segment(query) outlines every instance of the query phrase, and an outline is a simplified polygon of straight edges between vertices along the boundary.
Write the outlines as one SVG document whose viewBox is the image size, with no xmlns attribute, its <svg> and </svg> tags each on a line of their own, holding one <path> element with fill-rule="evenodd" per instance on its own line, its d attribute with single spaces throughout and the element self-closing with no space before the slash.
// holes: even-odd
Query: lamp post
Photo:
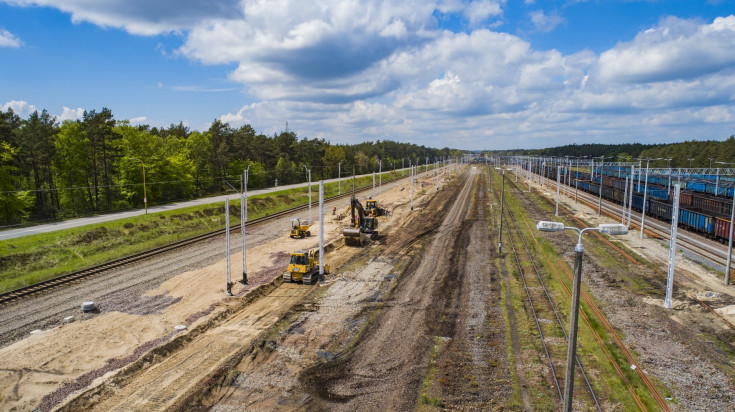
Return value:
<svg viewBox="0 0 735 412">
<path fill-rule="evenodd" d="M 144 196 L 143 201 L 144 203 L 145 213 L 147 216 L 147 203 L 146 184 L 146 180 L 145 163 L 140 160 L 140 159 L 133 157 L 130 158 L 138 161 L 142 164 L 143 174 L 143 194 Z"/>
<path fill-rule="evenodd" d="M 569 336 L 563 400 L 564 404 L 563 410 L 566 412 L 572 412 L 572 403 L 574 380 L 574 367 L 576 356 L 576 346 L 578 323 L 582 267 L 584 248 L 582 244 L 582 236 L 585 231 L 595 230 L 602 233 L 607 233 L 611 235 L 622 235 L 628 233 L 627 227 L 621 224 L 601 224 L 596 227 L 590 227 L 582 229 L 566 226 L 562 222 L 544 221 L 539 221 L 536 228 L 540 231 L 554 232 L 566 230 L 575 230 L 578 234 L 578 241 L 575 247 L 575 252 L 574 275 L 570 316 Z"/>
<path fill-rule="evenodd" d="M 600 175 L 599 196 L 598 212 L 598 216 L 601 216 L 602 194 L 603 183 L 604 171 L 603 166 L 604 168 L 604 156 L 601 156 L 600 171 L 599 175 Z"/>
<path fill-rule="evenodd" d="M 309 220 L 311 221 L 312 219 L 311 204 L 312 204 L 311 187 L 311 170 L 306 167 L 306 165 L 303 165 L 306 171 L 308 179 L 308 189 L 309 205 L 308 210 L 309 208 Z"/>
<path fill-rule="evenodd" d="M 338 194 L 341 194 L 341 163 L 343 162 L 339 162 L 338 165 Z"/>
<path fill-rule="evenodd" d="M 512 169 L 506 168 L 502 168 L 496 167 L 495 170 L 501 170 L 502 172 L 501 206 L 500 213 L 500 224 L 498 244 L 498 250 L 501 255 L 502 253 L 502 239 L 503 217 L 504 195 L 504 171 Z"/>
</svg>

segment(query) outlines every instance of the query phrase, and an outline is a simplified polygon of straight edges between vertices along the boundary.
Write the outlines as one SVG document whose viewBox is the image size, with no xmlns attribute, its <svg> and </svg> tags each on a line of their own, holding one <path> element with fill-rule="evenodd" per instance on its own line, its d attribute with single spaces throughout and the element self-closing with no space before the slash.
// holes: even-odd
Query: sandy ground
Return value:
<svg viewBox="0 0 735 412">
<path fill-rule="evenodd" d="M 305 239 L 290 239 L 287 235 L 287 224 L 283 225 L 283 236 L 278 241 L 248 249 L 247 259 L 250 284 L 246 286 L 236 283 L 232 290 L 236 297 L 228 298 L 225 294 L 226 259 L 205 268 L 186 272 L 167 281 L 155 290 L 150 290 L 138 297 L 136 302 L 126 307 L 129 313 L 116 311 L 99 313 L 89 319 L 73 321 L 49 330 L 41 331 L 0 350 L 0 410 L 48 410 L 72 393 L 100 383 L 147 352 L 202 326 L 236 307 L 250 291 L 270 283 L 282 273 L 291 251 L 318 246 L 318 221 L 311 229 L 313 237 Z M 377 197 L 389 210 L 399 203 L 405 203 L 410 195 L 410 185 L 405 181 L 398 187 Z M 343 223 L 328 213 L 325 217 L 325 243 L 334 242 L 339 237 Z M 232 253 L 231 266 L 233 280 L 240 279 L 242 257 L 240 253 Z M 435 179 L 420 175 L 427 190 Z M 336 267 L 347 257 L 330 261 L 331 256 L 327 254 L 328 263 Z M 421 202 L 421 186 L 416 184 L 417 204 Z M 233 237 L 233 251 L 240 240 Z"/>
</svg>

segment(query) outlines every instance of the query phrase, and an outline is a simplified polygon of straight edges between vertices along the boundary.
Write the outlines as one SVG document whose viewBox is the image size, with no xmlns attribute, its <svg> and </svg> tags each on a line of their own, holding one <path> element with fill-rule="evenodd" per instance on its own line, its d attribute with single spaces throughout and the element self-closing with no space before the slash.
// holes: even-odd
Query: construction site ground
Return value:
<svg viewBox="0 0 735 412">
<path fill-rule="evenodd" d="M 481 166 L 467 166 L 461 174 L 441 175 L 439 191 L 434 176 L 420 175 L 414 189 L 413 211 L 408 180 L 377 196 L 392 215 L 380 220 L 380 238 L 363 248 L 345 247 L 339 237 L 345 221 L 329 211 L 324 221 L 326 261 L 333 269 L 323 285 L 282 284 L 280 277 L 291 251 L 318 246 L 319 221 L 311 229 L 311 238 L 290 240 L 285 222 L 253 230 L 252 237 L 263 239 L 247 251 L 250 285 L 235 284 L 233 297 L 224 296 L 225 259 L 201 269 L 185 271 L 154 288 L 124 299 L 128 304 L 36 333 L 0 349 L 0 410 L 323 410 L 425 410 L 444 409 L 479 410 L 534 409 L 533 394 L 545 381 L 530 381 L 519 356 L 513 364 L 508 351 L 528 355 L 529 347 L 519 345 L 512 316 L 525 316 L 502 303 L 509 290 L 498 269 L 496 243 L 491 194 Z M 650 373 L 669 387 L 676 401 L 672 410 L 725 410 L 734 401 L 727 388 L 735 387 L 732 352 L 706 343 L 706 336 L 717 336 L 719 342 L 735 345 L 735 334 L 711 316 L 679 299 L 677 312 L 665 312 L 658 296 L 627 295 L 625 284 L 591 255 L 583 278 Z M 681 258 L 681 269 L 687 273 L 678 296 L 709 291 L 732 302 L 733 292 L 718 283 L 714 273 Z M 665 254 L 657 241 L 625 235 L 619 241 L 657 263 Z M 550 239 L 568 261 L 574 260 L 569 239 L 559 235 Z M 598 221 L 593 212 L 567 198 L 564 202 L 592 225 Z M 527 201 L 532 219 L 549 219 L 548 212 Z M 239 274 L 241 254 L 232 253 L 232 274 Z M 550 188 L 535 185 L 535 192 L 552 196 Z M 641 275 L 659 287 L 652 273 Z M 721 312 L 735 322 L 732 311 Z M 609 401 L 605 409 L 620 409 Z"/>
</svg>

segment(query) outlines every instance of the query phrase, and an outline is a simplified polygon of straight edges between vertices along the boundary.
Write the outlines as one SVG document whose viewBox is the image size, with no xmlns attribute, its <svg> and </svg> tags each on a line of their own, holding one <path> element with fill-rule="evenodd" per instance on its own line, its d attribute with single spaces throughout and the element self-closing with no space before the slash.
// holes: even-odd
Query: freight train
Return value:
<svg viewBox="0 0 735 412">
<path fill-rule="evenodd" d="M 706 185 L 702 187 L 702 191 L 689 190 L 682 185 L 679 201 L 679 226 L 717 240 L 721 242 L 727 242 L 729 236 L 731 223 L 730 218 L 733 200 L 719 196 L 715 196 L 706 191 Z M 599 175 L 593 179 L 589 173 L 577 171 L 568 171 L 572 175 L 567 177 L 565 168 L 560 169 L 561 182 L 571 181 L 571 186 L 596 195 L 600 195 L 600 181 L 602 181 L 602 197 L 608 200 L 622 205 L 629 203 L 623 199 L 626 194 L 625 185 L 625 178 L 614 177 L 607 173 L 600 179 Z M 645 214 L 671 223 L 672 213 L 671 197 L 666 186 L 654 183 L 649 178 L 649 184 L 647 190 L 642 182 L 639 187 L 637 179 L 633 184 L 632 209 L 640 212 L 645 208 Z M 552 184 L 556 181 L 557 172 L 556 167 L 548 167 L 541 171 Z M 646 193 L 646 201 L 643 205 L 644 189 Z M 627 193 L 629 200 L 631 193 Z"/>
</svg>

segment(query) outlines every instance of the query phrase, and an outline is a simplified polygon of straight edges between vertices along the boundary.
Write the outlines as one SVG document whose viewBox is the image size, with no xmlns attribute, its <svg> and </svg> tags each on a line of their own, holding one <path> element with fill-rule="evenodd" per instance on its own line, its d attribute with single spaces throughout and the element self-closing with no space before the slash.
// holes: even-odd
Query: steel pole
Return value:
<svg viewBox="0 0 735 412">
<path fill-rule="evenodd" d="M 225 214 L 226 236 L 226 291 L 227 295 L 232 296 L 232 292 L 231 290 L 232 286 L 231 277 L 231 266 L 230 262 L 231 258 L 230 247 L 230 230 L 229 207 L 229 198 L 226 198 L 225 203 Z"/>
<path fill-rule="evenodd" d="M 143 178 L 144 202 L 145 213 L 147 216 L 147 202 L 146 183 L 146 179 L 145 164 L 142 163 L 142 160 L 141 162 L 143 167 Z"/>
<path fill-rule="evenodd" d="M 635 178 L 634 178 L 636 170 L 635 171 L 635 166 L 631 166 L 631 176 L 629 196 L 628 207 L 627 228 L 630 229 L 631 222 L 632 216 L 632 203 L 634 187 L 634 182 Z M 640 171 L 637 172 L 640 173 Z"/>
<path fill-rule="evenodd" d="M 622 210 L 621 217 L 621 224 L 625 224 L 626 214 L 626 204 L 627 200 L 628 188 L 629 179 L 626 175 L 625 182 L 625 188 L 624 193 Z"/>
<path fill-rule="evenodd" d="M 245 223 L 247 220 L 247 205 L 244 203 L 247 201 L 248 183 L 248 173 L 247 170 L 243 173 L 241 182 L 243 187 L 240 188 L 240 235 L 242 238 L 242 285 L 248 285 L 248 279 L 247 250 L 245 246 Z"/>
<path fill-rule="evenodd" d="M 726 267 L 724 279 L 724 284 L 729 286 L 730 280 L 730 273 L 732 257 L 733 229 L 733 223 L 735 220 L 735 193 L 733 197 L 733 202 L 731 210 L 731 214 L 729 234 L 728 239 L 728 250 Z"/>
<path fill-rule="evenodd" d="M 674 195 L 672 209 L 670 242 L 670 251 L 667 280 L 666 295 L 664 303 L 664 307 L 670 309 L 672 308 L 672 299 L 674 278 L 675 262 L 676 241 L 678 224 L 678 214 L 679 204 L 680 186 L 675 184 L 674 191 Z"/>
<path fill-rule="evenodd" d="M 601 216 L 602 195 L 603 182 L 604 172 L 603 168 L 604 164 L 604 157 L 603 155 L 602 161 L 600 165 L 600 171 L 599 176 L 600 174 L 599 195 L 598 212 L 598 216 Z"/>
<path fill-rule="evenodd" d="M 647 163 L 645 178 L 644 187 L 644 193 L 642 207 L 641 217 L 640 238 L 643 239 L 644 233 L 645 213 L 646 209 L 647 187 L 647 182 L 649 170 L 649 167 L 650 159 Z"/>
<path fill-rule="evenodd" d="M 574 374 L 576 354 L 576 347 L 578 324 L 580 291 L 581 285 L 582 266 L 584 250 L 582 243 L 582 232 L 580 232 L 578 243 L 575 247 L 574 279 L 573 283 L 572 298 L 570 313 L 570 318 L 569 335 L 566 366 L 564 390 L 564 412 L 571 412 L 572 408 L 574 379 Z"/>
<path fill-rule="evenodd" d="M 375 172 L 373 172 L 372 175 L 372 197 L 374 200 L 375 196 Z"/>
<path fill-rule="evenodd" d="M 504 169 L 502 172 L 502 182 L 501 199 L 500 220 L 499 240 L 498 247 L 499 253 L 502 254 L 502 240 L 503 218 L 504 196 Z"/>
<path fill-rule="evenodd" d="M 558 216 L 559 206 L 559 202 L 560 182 L 560 169 L 557 165 L 557 182 L 556 201 L 555 216 Z"/>
<path fill-rule="evenodd" d="M 323 180 L 319 180 L 319 223 L 320 221 L 319 230 L 319 282 L 322 283 L 324 282 L 324 263 L 325 259 L 324 252 L 324 184 Z"/>
</svg>

